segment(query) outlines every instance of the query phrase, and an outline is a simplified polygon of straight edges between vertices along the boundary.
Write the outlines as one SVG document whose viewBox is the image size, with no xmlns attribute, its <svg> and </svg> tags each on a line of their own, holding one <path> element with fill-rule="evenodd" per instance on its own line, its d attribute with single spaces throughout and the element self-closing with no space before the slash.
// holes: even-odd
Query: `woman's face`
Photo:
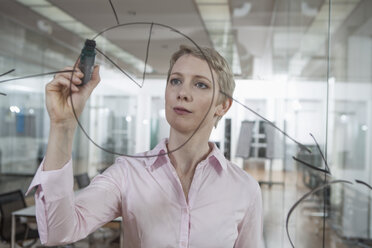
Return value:
<svg viewBox="0 0 372 248">
<path fill-rule="evenodd" d="M 219 86 L 217 82 L 217 76 L 213 70 L 213 77 L 212 79 L 211 70 L 207 62 L 191 55 L 182 55 L 175 63 L 172 69 L 167 83 L 165 95 L 166 115 L 167 120 L 171 127 L 181 133 L 191 135 L 197 128 L 202 121 L 201 129 L 210 131 L 213 127 L 215 120 L 215 114 L 220 105 L 216 105 L 219 90 Z M 213 91 L 213 80 L 215 89 Z M 202 120 L 206 115 L 206 120 Z M 211 107 L 210 112 L 207 111 Z"/>
</svg>

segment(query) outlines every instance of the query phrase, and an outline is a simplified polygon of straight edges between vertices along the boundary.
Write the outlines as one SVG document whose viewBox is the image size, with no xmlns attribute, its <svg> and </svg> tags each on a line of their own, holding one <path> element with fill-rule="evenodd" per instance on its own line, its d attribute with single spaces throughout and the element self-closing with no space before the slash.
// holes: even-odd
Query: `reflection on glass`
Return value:
<svg viewBox="0 0 372 248">
<path fill-rule="evenodd" d="M 114 153 L 133 155 L 134 153 L 136 138 L 136 108 L 136 97 L 132 96 L 103 96 L 97 95 L 94 100 L 95 104 L 91 104 L 90 111 L 91 115 L 90 122 L 92 126 L 89 134 L 90 138 L 100 146 L 109 151 L 100 150 L 99 155 L 91 155 L 93 166 L 96 165 L 97 170 L 101 170 L 113 164 L 115 157 L 119 156 Z M 91 144 L 93 151 L 98 149 Z"/>
</svg>

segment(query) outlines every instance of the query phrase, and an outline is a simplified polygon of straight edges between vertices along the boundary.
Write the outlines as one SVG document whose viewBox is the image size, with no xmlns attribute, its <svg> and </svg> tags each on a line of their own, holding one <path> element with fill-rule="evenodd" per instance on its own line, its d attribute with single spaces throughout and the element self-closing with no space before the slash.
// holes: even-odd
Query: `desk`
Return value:
<svg viewBox="0 0 372 248">
<path fill-rule="evenodd" d="M 35 210 L 35 206 L 31 206 L 29 207 L 12 212 L 11 229 L 11 248 L 15 248 L 15 243 L 16 225 L 16 217 L 20 218 L 21 217 L 31 218 L 35 219 L 36 217 Z"/>
<path fill-rule="evenodd" d="M 12 212 L 11 234 L 11 248 L 15 248 L 15 243 L 16 225 L 16 218 L 24 217 L 28 219 L 36 219 L 36 215 L 35 206 L 32 206 L 25 208 Z M 120 230 L 121 228 L 122 217 L 119 217 L 111 221 L 111 223 L 115 223 L 119 222 L 120 224 Z M 120 231 L 120 247 L 122 247 L 123 243 L 123 234 L 121 229 Z"/>
</svg>

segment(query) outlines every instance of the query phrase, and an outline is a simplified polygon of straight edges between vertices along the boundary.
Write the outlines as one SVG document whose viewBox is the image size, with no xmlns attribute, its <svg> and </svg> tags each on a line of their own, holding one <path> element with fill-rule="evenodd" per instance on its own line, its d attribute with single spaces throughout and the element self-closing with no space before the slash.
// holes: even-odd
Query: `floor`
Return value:
<svg viewBox="0 0 372 248">
<path fill-rule="evenodd" d="M 286 220 L 288 212 L 295 202 L 309 190 L 302 183 L 301 174 L 295 171 L 284 173 L 280 171 L 274 171 L 272 174 L 272 181 L 284 183 L 270 186 L 266 184 L 261 184 L 264 212 L 264 234 L 265 248 L 290 248 L 292 247 L 287 236 L 286 228 Z M 321 215 L 323 208 L 322 202 L 314 196 L 299 205 L 293 212 L 289 220 L 288 229 L 295 248 L 327 248 L 372 247 L 372 245 L 363 244 L 354 240 L 344 240 L 337 235 L 334 229 L 329 227 L 329 220 L 324 223 Z M 114 230 L 106 229 L 96 232 L 88 238 L 75 243 L 73 247 L 81 248 L 92 247 L 119 247 L 118 242 L 110 242 L 119 234 Z M 32 178 L 28 177 L 4 176 L 0 176 L 0 193 L 18 188 L 20 188 L 25 192 Z M 244 167 L 248 172 L 259 181 L 269 181 L 269 175 L 267 171 L 263 170 L 261 166 L 250 165 Z M 0 242 L 0 248 L 9 248 L 11 245 Z M 32 204 L 32 198 L 27 199 L 28 204 Z M 323 244 L 323 228 L 326 237 Z M 41 244 L 38 243 L 32 247 L 37 247 Z"/>
<path fill-rule="evenodd" d="M 301 173 L 295 171 L 283 173 L 282 171 L 273 171 L 271 181 L 284 184 L 275 184 L 271 186 L 267 184 L 261 184 L 264 212 L 264 234 L 265 248 L 292 248 L 286 230 L 286 221 L 288 213 L 297 200 L 310 190 L 304 186 Z M 295 248 L 329 248 L 372 247 L 372 244 L 368 245 L 358 242 L 358 240 L 346 240 L 339 237 L 333 228 L 330 228 L 330 224 L 327 218 L 323 223 L 323 201 L 316 197 L 311 197 L 303 202 L 293 211 L 288 224 L 289 233 Z M 245 170 L 260 182 L 266 182 L 270 180 L 268 171 L 263 170 L 264 166 L 258 166 L 254 164 L 245 166 Z M 323 245 L 323 229 L 325 238 Z"/>
</svg>

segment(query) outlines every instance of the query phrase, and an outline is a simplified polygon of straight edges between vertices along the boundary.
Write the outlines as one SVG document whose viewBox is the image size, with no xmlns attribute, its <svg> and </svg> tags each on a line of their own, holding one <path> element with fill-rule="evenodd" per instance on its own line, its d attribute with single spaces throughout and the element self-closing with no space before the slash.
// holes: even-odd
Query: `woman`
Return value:
<svg viewBox="0 0 372 248">
<path fill-rule="evenodd" d="M 29 189 L 38 186 L 35 196 L 39 234 L 43 244 L 52 245 L 70 243 L 83 238 L 99 227 L 119 216 L 123 216 L 124 247 L 255 247 L 261 247 L 262 221 L 262 208 L 260 188 L 255 180 L 242 170 L 224 158 L 220 150 L 212 143 L 208 142 L 213 127 L 228 110 L 232 103 L 231 99 L 219 91 L 232 95 L 235 85 L 231 71 L 226 62 L 216 51 L 206 48 L 199 49 L 191 47 L 181 46 L 179 51 L 172 55 L 168 76 L 165 95 L 166 118 L 170 126 L 169 138 L 163 140 L 152 150 L 134 157 L 119 157 L 114 164 L 101 175 L 96 176 L 88 187 L 75 196 L 73 190 L 73 176 L 71 159 L 73 136 L 77 124 L 73 114 L 69 97 L 70 73 L 59 73 L 46 87 L 46 104 L 50 119 L 50 131 L 47 152 Z M 75 110 L 78 115 L 82 112 L 87 99 L 100 80 L 98 66 L 96 66 L 90 82 L 78 88 L 83 74 L 79 71 L 73 74 L 71 89 Z"/>
</svg>

